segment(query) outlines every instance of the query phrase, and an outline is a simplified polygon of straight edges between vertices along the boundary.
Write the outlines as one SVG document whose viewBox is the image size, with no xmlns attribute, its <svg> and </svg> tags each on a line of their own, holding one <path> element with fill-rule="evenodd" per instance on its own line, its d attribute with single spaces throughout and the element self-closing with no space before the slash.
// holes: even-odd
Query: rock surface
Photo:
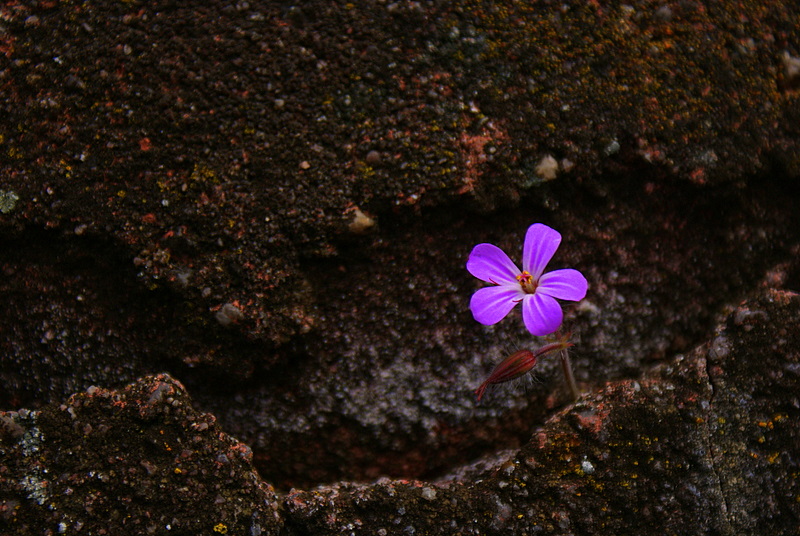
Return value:
<svg viewBox="0 0 800 536">
<path fill-rule="evenodd" d="M 221 431 L 213 415 L 194 411 L 183 386 L 167 375 L 147 377 L 119 391 L 94 387 L 69 398 L 64 404 L 47 406 L 41 410 L 0 413 L 3 436 L 0 481 L 0 526 L 3 534 L 277 534 L 282 524 L 274 489 L 259 478 L 252 465 L 252 449 Z"/>
<path fill-rule="evenodd" d="M 567 402 L 554 359 L 538 365 L 531 386 L 501 386 L 476 405 L 473 390 L 502 356 L 516 347 L 536 343 L 526 339 L 517 313 L 494 327 L 477 326 L 468 311 L 469 295 L 480 286 L 463 268 L 472 245 L 492 241 L 518 259 L 523 233 L 533 221 L 549 223 L 565 236 L 551 268 L 574 267 L 585 273 L 591 286 L 586 301 L 566 310 L 567 327 L 574 331 L 576 376 L 585 392 L 604 393 L 603 411 L 580 407 L 548 421 L 551 428 L 574 410 L 627 419 L 625 390 L 703 375 L 689 350 L 714 339 L 716 326 L 744 299 L 767 289 L 800 290 L 800 30 L 795 2 L 648 2 L 604 6 L 597 3 L 378 2 L 354 4 L 260 2 L 7 2 L 0 5 L 0 409 L 29 408 L 3 420 L 3 455 L 20 451 L 19 437 L 75 394 L 92 391 L 132 397 L 163 383 L 174 390 L 182 408 L 175 421 L 159 417 L 183 442 L 187 423 L 216 417 L 218 430 L 237 438 L 202 443 L 204 453 L 222 452 L 240 440 L 254 452 L 238 462 L 230 479 L 256 469 L 268 486 L 247 484 L 268 506 L 238 509 L 222 503 L 201 520 L 249 531 L 240 520 L 247 513 L 265 531 L 346 531 L 383 513 L 416 512 L 411 525 L 402 519 L 385 530 L 443 530 L 448 515 L 464 530 L 507 531 L 503 505 L 525 503 L 505 495 L 497 502 L 478 479 L 505 489 L 486 466 L 509 451 L 530 477 L 530 433 Z M 737 456 L 713 462 L 720 484 L 707 486 L 703 471 L 687 468 L 688 488 L 731 513 L 709 517 L 708 531 L 750 531 L 741 521 L 771 514 L 777 526 L 797 513 L 781 493 L 794 493 L 792 472 L 773 475 L 772 501 L 756 513 L 742 497 L 768 483 L 754 480 L 740 460 L 749 428 L 721 426 Z M 653 486 L 608 495 L 614 520 L 639 503 L 646 517 L 678 506 L 663 491 L 672 471 L 652 472 Z M 513 517 L 532 531 L 544 525 L 538 507 L 558 530 L 605 519 L 587 505 L 584 510 L 533 506 Z M 15 476 L 2 519 L 34 523 L 36 497 Z M 2 464 L 31 487 L 50 460 L 33 455 Z M 793 467 L 792 434 L 771 412 L 758 421 L 785 441 L 789 459 L 773 458 L 778 473 Z M 158 511 L 161 517 L 183 491 L 164 483 L 163 511 L 138 508 L 143 524 Z M 76 438 L 48 420 L 52 452 Z M 688 439 L 715 438 L 711 423 L 681 429 Z M 536 450 L 563 465 L 571 445 Z M 202 478 L 189 482 L 199 505 L 209 487 Z M 44 519 L 70 525 L 81 518 L 45 512 Z M 295 491 L 276 502 L 269 486 L 281 493 L 330 484 L 318 492 Z M 79 501 L 58 503 L 71 516 L 81 511 Z M 447 489 L 432 484 L 447 474 L 459 475 Z M 334 483 L 376 480 L 375 488 Z M 279 521 L 267 510 L 280 503 Z"/>
<path fill-rule="evenodd" d="M 0 463 L 0 527 L 10 534 L 86 533 L 91 534 L 332 534 L 597 534 L 794 534 L 800 521 L 800 351 L 800 294 L 769 289 L 738 307 L 705 345 L 651 369 L 639 379 L 610 382 L 550 418 L 519 451 L 469 467 L 437 482 L 382 479 L 369 486 L 343 483 L 310 491 L 293 490 L 281 499 L 253 470 L 250 448 L 221 432 L 212 415 L 195 412 L 182 385 L 167 376 L 149 377 L 117 392 L 97 388 L 36 412 L 7 412 L 0 415 L 4 431 Z"/>
</svg>

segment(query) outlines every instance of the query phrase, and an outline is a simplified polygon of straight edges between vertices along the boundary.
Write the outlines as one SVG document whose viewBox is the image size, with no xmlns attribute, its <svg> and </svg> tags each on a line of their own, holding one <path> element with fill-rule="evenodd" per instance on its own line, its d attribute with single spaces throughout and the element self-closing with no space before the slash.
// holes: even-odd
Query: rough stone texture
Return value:
<svg viewBox="0 0 800 536">
<path fill-rule="evenodd" d="M 611 382 L 551 417 L 519 452 L 468 467 L 438 482 L 380 480 L 372 485 L 339 484 L 310 491 L 293 490 L 278 502 L 272 488 L 258 478 L 252 468 L 249 448 L 220 432 L 211 415 L 194 412 L 181 385 L 167 376 L 146 378 L 120 391 L 94 389 L 37 412 L 8 412 L 0 415 L 3 431 L 0 472 L 0 527 L 12 534 L 84 533 L 142 534 L 143 529 L 153 533 L 299 534 L 596 534 L 795 534 L 800 522 L 800 330 L 800 294 L 769 289 L 739 306 L 706 344 L 652 369 L 639 379 Z"/>
<path fill-rule="evenodd" d="M 237 327 L 249 337 L 278 345 L 316 325 L 315 284 L 301 265 L 306 255 L 331 255 L 363 210 L 384 221 L 393 213 L 452 203 L 485 210 L 511 202 L 555 174 L 583 180 L 620 163 L 640 162 L 698 183 L 741 182 L 772 158 L 796 175 L 797 165 L 796 44 L 799 40 L 795 2 L 660 3 L 645 1 L 608 7 L 589 3 L 404 2 L 343 5 L 315 1 L 297 7 L 276 2 L 208 2 L 196 7 L 166 0 L 159 2 L 3 3 L 0 42 L 7 61 L 1 72 L 2 102 L 3 193 L 18 198 L 5 227 L 34 226 L 113 239 L 121 255 L 133 257 L 143 283 L 172 286 L 197 305 L 194 322 L 209 323 L 227 303 L 243 312 Z"/>
<path fill-rule="evenodd" d="M 643 371 L 707 340 L 730 307 L 762 286 L 798 290 L 800 245 L 798 12 L 795 2 L 639 2 L 609 6 L 591 2 L 283 3 L 69 2 L 0 2 L 0 296 L 0 408 L 41 410 L 95 384 L 111 390 L 164 371 L 188 386 L 197 407 L 218 417 L 221 428 L 251 446 L 260 476 L 280 490 L 384 476 L 431 481 L 466 462 L 526 445 L 532 428 L 566 402 L 555 361 L 543 361 L 529 387 L 503 386 L 476 405 L 472 391 L 504 353 L 527 343 L 517 313 L 491 329 L 475 325 L 466 304 L 478 284 L 464 270 L 465 257 L 476 242 L 495 242 L 516 258 L 527 225 L 547 222 L 565 235 L 552 267 L 572 266 L 586 273 L 591 291 L 580 308 L 567 308 L 567 325 L 576 333 L 575 369 L 584 390 L 599 389 L 608 381 L 639 381 Z"/>
<path fill-rule="evenodd" d="M 213 414 L 195 412 L 183 386 L 167 375 L 147 377 L 121 390 L 113 391 L 95 387 L 69 398 L 63 405 L 49 405 L 39 411 L 0 412 L 2 466 L 0 470 L 0 530 L 6 535 L 87 534 L 278 534 L 281 524 L 274 488 L 260 479 L 252 467 L 252 449 L 221 431 Z"/>
<path fill-rule="evenodd" d="M 472 392 L 499 358 L 516 346 L 528 344 L 517 312 L 492 329 L 476 325 L 468 310 L 469 295 L 481 285 L 467 274 L 463 264 L 474 243 L 496 242 L 517 258 L 524 229 L 533 221 L 546 221 L 564 233 L 564 243 L 552 264 L 582 269 L 592 285 L 584 307 L 567 309 L 568 326 L 577 334 L 574 361 L 577 377 L 587 388 L 613 378 L 637 378 L 643 368 L 705 340 L 721 310 L 757 286 L 771 267 L 789 257 L 798 239 L 798 196 L 782 178 L 735 190 L 688 186 L 662 179 L 649 189 L 634 182 L 606 181 L 603 192 L 590 192 L 564 184 L 549 190 L 550 211 L 532 201 L 503 215 L 462 220 L 438 213 L 343 248 L 334 259 L 306 261 L 304 270 L 316 284 L 317 324 L 313 331 L 276 352 L 211 319 L 215 329 L 194 321 L 198 305 L 170 289 L 147 290 L 136 283 L 135 270 L 109 243 L 84 237 L 58 242 L 53 234 L 29 232 L 6 242 L 1 255 L 4 277 L 0 283 L 9 314 L 0 317 L 4 352 L 0 357 L 4 404 L 9 410 L 59 400 L 91 385 L 113 386 L 166 370 L 186 383 L 203 409 L 217 415 L 226 430 L 252 446 L 259 471 L 281 489 L 346 479 L 366 480 L 382 476 L 428 478 L 498 448 L 514 448 L 526 440 L 529 427 L 564 402 L 556 361 L 543 361 L 537 369 L 538 380 L 525 388 L 502 386 L 477 405 Z M 280 360 L 270 368 L 258 365 L 261 355 Z M 798 288 L 795 276 L 787 288 Z"/>
<path fill-rule="evenodd" d="M 614 381 L 551 418 L 522 449 L 491 469 L 464 470 L 453 479 L 433 485 L 422 482 L 380 482 L 369 487 L 337 486 L 330 489 L 290 494 L 285 501 L 288 526 L 297 525 L 297 534 L 345 534 L 347 526 L 356 527 L 355 533 L 422 534 L 725 534 L 795 534 L 800 523 L 800 425 L 800 296 L 792 292 L 768 291 L 738 307 L 709 342 L 650 371 L 638 380 Z"/>
</svg>

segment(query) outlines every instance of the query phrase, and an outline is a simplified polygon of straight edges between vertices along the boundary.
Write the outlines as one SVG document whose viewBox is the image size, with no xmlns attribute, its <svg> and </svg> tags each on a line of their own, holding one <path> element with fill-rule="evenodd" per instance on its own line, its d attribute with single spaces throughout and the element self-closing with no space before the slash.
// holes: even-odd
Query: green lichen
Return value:
<svg viewBox="0 0 800 536">
<path fill-rule="evenodd" d="M 19 199 L 19 197 L 16 193 L 12 191 L 8 191 L 0 190 L 0 213 L 7 214 L 11 212 L 15 207 L 16 203 Z"/>
</svg>

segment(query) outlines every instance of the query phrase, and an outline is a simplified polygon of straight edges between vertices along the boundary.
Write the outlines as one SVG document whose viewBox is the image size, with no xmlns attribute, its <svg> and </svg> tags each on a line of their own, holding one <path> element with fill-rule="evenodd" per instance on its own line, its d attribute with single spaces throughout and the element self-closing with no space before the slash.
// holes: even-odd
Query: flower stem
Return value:
<svg viewBox="0 0 800 536">
<path fill-rule="evenodd" d="M 568 353 L 568 351 L 565 347 L 560 353 L 562 369 L 567 383 L 573 398 L 573 401 L 577 401 L 580 396 L 580 392 L 576 383 L 573 373 L 570 359 Z"/>
</svg>

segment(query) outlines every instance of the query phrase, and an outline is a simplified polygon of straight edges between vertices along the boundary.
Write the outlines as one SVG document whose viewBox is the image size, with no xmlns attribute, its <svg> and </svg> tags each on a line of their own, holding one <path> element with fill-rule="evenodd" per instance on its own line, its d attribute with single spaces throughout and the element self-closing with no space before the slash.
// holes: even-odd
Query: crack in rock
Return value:
<svg viewBox="0 0 800 536">
<path fill-rule="evenodd" d="M 714 401 L 716 397 L 717 386 L 715 384 L 715 377 L 709 367 L 708 360 L 705 356 L 698 359 L 699 367 L 707 379 L 706 386 L 710 390 L 710 395 L 707 401 L 701 402 L 701 406 L 706 402 L 703 432 L 703 437 L 706 442 L 707 450 L 707 458 L 713 477 L 713 481 L 722 500 L 722 514 L 724 522 L 722 535 L 731 536 L 736 533 L 731 522 L 731 510 L 725 487 L 716 464 L 715 459 L 717 455 L 717 449 L 712 437 L 710 426 L 711 419 L 715 417 L 714 406 Z"/>
</svg>

